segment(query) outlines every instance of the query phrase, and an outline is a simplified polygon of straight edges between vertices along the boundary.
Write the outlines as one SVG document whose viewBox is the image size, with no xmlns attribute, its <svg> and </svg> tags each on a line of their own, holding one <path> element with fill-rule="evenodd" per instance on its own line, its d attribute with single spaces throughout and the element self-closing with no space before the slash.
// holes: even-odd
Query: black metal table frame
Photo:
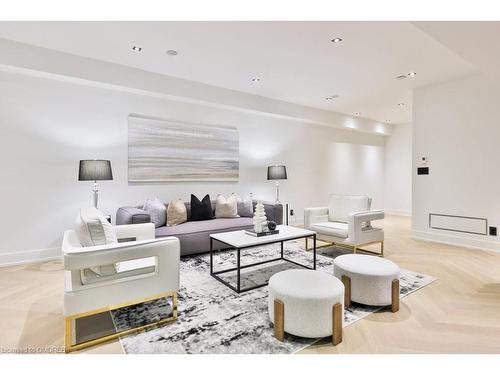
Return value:
<svg viewBox="0 0 500 375">
<path fill-rule="evenodd" d="M 241 293 L 262 287 L 268 285 L 268 282 L 258 285 L 256 285 L 242 289 L 241 286 L 241 270 L 247 268 L 267 263 L 283 260 L 307 269 L 316 270 L 316 234 L 312 234 L 310 235 L 305 235 L 293 237 L 281 240 L 271 240 L 267 242 L 241 247 L 235 247 L 223 241 L 210 237 L 210 275 L 237 293 Z M 308 238 L 313 237 L 313 267 L 306 266 L 284 257 L 284 242 L 304 238 Z M 279 242 L 281 245 L 281 252 L 280 257 L 241 266 L 240 262 L 241 260 L 241 251 L 245 249 L 252 248 L 264 245 L 274 244 Z M 230 246 L 230 247 L 222 250 L 236 250 L 237 254 L 237 265 L 235 267 L 214 272 L 213 267 L 213 257 L 214 253 L 213 244 L 214 239 L 216 241 Z M 237 282 L 235 287 L 217 275 L 228 272 L 232 272 L 237 271 Z"/>
</svg>

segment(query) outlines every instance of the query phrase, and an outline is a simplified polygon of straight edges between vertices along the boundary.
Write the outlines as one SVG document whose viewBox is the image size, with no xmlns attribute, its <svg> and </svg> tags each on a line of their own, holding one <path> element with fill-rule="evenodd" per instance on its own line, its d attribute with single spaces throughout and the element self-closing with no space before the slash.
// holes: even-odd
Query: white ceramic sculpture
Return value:
<svg viewBox="0 0 500 375">
<path fill-rule="evenodd" d="M 265 225 L 267 221 L 267 218 L 265 213 L 265 209 L 263 204 L 260 200 L 256 205 L 256 206 L 253 219 L 254 229 L 255 233 L 260 233 L 264 231 Z"/>
</svg>

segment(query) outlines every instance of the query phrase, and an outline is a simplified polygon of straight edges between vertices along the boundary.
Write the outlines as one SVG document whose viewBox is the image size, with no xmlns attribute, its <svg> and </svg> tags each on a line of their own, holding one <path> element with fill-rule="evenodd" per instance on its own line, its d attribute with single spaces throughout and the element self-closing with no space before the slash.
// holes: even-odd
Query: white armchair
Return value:
<svg viewBox="0 0 500 375">
<path fill-rule="evenodd" d="M 177 291 L 179 287 L 179 275 L 180 247 L 178 238 L 172 237 L 155 239 L 153 223 L 114 226 L 117 239 L 127 238 L 131 241 L 97 246 L 82 247 L 74 230 L 65 231 L 62 248 L 65 274 L 64 308 L 65 324 L 65 342 L 66 352 L 77 350 L 144 329 L 157 324 L 175 320 L 177 316 Z M 75 320 L 120 308 L 160 298 L 172 298 L 172 312 L 168 317 L 152 323 L 83 342 L 75 342 Z M 90 270 L 100 266 L 107 266 L 108 272 L 98 276 Z"/>
<path fill-rule="evenodd" d="M 384 218 L 384 212 L 377 210 L 371 210 L 371 198 L 366 196 L 344 195 L 330 195 L 329 207 L 324 207 L 306 208 L 304 212 L 304 228 L 317 232 L 317 239 L 341 246 L 346 246 L 353 249 L 354 253 L 359 250 L 381 256 L 383 256 L 384 231 L 380 228 L 376 228 L 371 225 L 371 221 L 379 220 Z M 380 252 L 373 252 L 359 247 L 375 243 L 380 243 L 381 248 Z"/>
</svg>

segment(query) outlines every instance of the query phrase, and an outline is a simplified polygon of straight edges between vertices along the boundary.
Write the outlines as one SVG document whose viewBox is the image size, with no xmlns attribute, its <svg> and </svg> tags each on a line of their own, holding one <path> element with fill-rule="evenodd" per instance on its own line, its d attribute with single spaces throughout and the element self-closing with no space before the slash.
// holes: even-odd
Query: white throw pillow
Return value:
<svg viewBox="0 0 500 375">
<path fill-rule="evenodd" d="M 367 196 L 357 195 L 331 195 L 329 203 L 329 221 L 348 222 L 349 215 L 356 212 L 361 212 L 370 210 L 371 203 L 371 199 Z"/>
<path fill-rule="evenodd" d="M 244 199 L 243 200 L 240 196 L 236 195 L 237 201 L 237 212 L 240 217 L 253 217 L 253 196 L 251 192 L 248 197 Z"/>
<path fill-rule="evenodd" d="M 150 214 L 151 221 L 155 226 L 157 228 L 165 225 L 166 223 L 167 210 L 165 205 L 159 198 L 147 199 L 142 209 Z"/>
<path fill-rule="evenodd" d="M 215 212 L 215 218 L 234 218 L 239 217 L 237 207 L 237 200 L 236 195 L 232 194 L 226 199 L 223 195 L 219 194 L 216 199 Z"/>
<path fill-rule="evenodd" d="M 85 247 L 104 245 L 118 242 L 113 226 L 109 223 L 103 214 L 94 207 L 90 207 L 81 209 L 75 221 L 75 231 L 81 245 Z M 82 273 L 87 272 L 91 272 L 99 276 L 108 276 L 116 273 L 116 268 L 114 264 L 102 265 L 81 270 Z"/>
<path fill-rule="evenodd" d="M 103 214 L 94 207 L 89 207 L 87 208 L 82 208 L 77 217 L 75 223 L 75 231 L 82 246 L 86 247 L 89 246 L 94 246 L 103 245 L 111 243 L 117 243 L 117 238 L 113 226 L 108 222 Z"/>
<path fill-rule="evenodd" d="M 167 226 L 174 226 L 183 223 L 187 221 L 187 211 L 186 206 L 182 199 L 179 198 L 170 202 L 167 209 Z"/>
</svg>

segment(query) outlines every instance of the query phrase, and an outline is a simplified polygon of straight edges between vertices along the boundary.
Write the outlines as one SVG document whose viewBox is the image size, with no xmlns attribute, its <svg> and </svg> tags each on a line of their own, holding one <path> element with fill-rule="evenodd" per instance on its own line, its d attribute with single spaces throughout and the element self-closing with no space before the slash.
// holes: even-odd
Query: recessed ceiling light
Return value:
<svg viewBox="0 0 500 375">
<path fill-rule="evenodd" d="M 406 79 L 408 77 L 405 75 L 400 75 L 395 78 L 398 80 Z"/>
<path fill-rule="evenodd" d="M 338 37 L 335 38 L 330 41 L 337 44 L 342 42 L 342 39 Z"/>
<path fill-rule="evenodd" d="M 259 82 L 262 80 L 260 78 L 256 77 L 254 78 L 252 78 L 251 81 L 254 82 Z"/>
<path fill-rule="evenodd" d="M 408 73 L 409 78 L 410 77 L 412 77 L 416 76 L 416 72 L 412 72 Z"/>
<path fill-rule="evenodd" d="M 178 55 L 178 52 L 175 50 L 168 50 L 167 49 L 166 54 L 170 56 L 174 56 Z"/>
<path fill-rule="evenodd" d="M 406 104 L 402 103 L 399 103 L 397 105 L 400 107 L 402 107 Z"/>
<path fill-rule="evenodd" d="M 140 52 L 142 51 L 142 48 L 138 46 L 133 46 L 132 49 L 133 51 Z"/>
<path fill-rule="evenodd" d="M 339 97 L 339 95 L 333 95 L 329 97 L 324 98 L 327 100 L 331 100 L 335 99 Z"/>
</svg>

